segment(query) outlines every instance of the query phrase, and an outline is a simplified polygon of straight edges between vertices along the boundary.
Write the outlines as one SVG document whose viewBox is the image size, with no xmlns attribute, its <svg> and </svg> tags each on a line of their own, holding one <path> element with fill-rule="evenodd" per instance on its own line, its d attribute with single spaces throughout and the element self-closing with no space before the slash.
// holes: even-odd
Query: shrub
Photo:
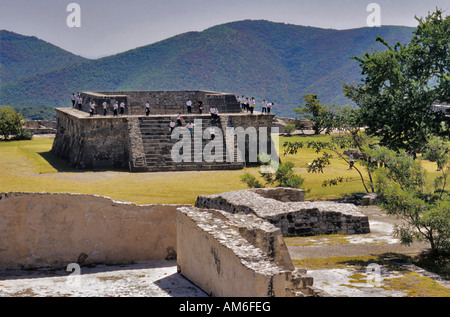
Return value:
<svg viewBox="0 0 450 317">
<path fill-rule="evenodd" d="M 31 140 L 33 136 L 33 134 L 28 130 L 22 127 L 20 127 L 17 131 L 13 139 L 14 140 Z"/>
<path fill-rule="evenodd" d="M 21 114 L 16 112 L 12 107 L 8 106 L 2 106 L 0 109 L 0 133 L 6 141 L 10 135 L 15 135 L 23 126 L 23 118 Z"/>
<path fill-rule="evenodd" d="M 291 133 L 293 133 L 296 129 L 296 128 L 295 124 L 287 124 L 285 127 L 285 131 L 287 135 L 291 135 Z"/>
</svg>

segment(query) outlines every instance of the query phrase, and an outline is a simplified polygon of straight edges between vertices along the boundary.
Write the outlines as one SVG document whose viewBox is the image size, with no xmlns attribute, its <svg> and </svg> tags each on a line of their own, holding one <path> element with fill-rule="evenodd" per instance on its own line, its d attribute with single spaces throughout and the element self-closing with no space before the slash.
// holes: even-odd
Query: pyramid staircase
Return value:
<svg viewBox="0 0 450 317">
<path fill-rule="evenodd" d="M 221 116 L 219 120 L 213 121 L 209 115 L 186 115 L 183 127 L 188 120 L 189 121 L 196 124 L 196 132 L 193 136 L 189 145 L 191 153 L 189 159 L 184 158 L 184 161 L 176 162 L 172 157 L 172 150 L 177 143 L 181 141 L 182 137 L 178 137 L 176 132 L 173 139 L 169 127 L 172 118 L 165 116 L 159 116 L 139 117 L 139 124 L 140 136 L 142 140 L 142 151 L 141 155 L 135 155 L 134 165 L 143 171 L 151 172 L 168 171 L 189 171 L 212 170 L 223 170 L 242 169 L 245 164 L 240 159 L 240 154 L 237 147 L 236 136 L 234 136 L 234 142 L 225 142 L 223 146 L 223 153 L 218 154 L 217 158 L 220 156 L 216 161 L 208 162 L 204 159 L 203 150 L 208 143 L 213 142 L 208 138 L 202 138 L 206 129 L 212 128 L 221 130 L 225 141 L 226 130 L 223 126 L 228 120 L 225 116 Z M 202 134 L 199 133 L 200 123 L 201 122 Z M 189 133 L 188 129 L 184 127 L 184 133 Z M 232 156 L 233 160 L 227 159 L 228 155 Z M 193 145 L 197 142 L 197 148 Z M 201 143 L 201 149 L 198 148 Z M 220 138 L 215 140 L 220 141 Z"/>
</svg>

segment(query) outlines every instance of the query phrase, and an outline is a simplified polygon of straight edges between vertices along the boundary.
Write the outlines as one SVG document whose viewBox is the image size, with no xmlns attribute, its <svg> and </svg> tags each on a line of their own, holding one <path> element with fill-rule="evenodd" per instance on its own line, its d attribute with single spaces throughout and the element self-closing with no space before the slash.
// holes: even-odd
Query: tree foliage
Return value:
<svg viewBox="0 0 450 317">
<path fill-rule="evenodd" d="M 396 226 L 395 233 L 400 239 L 402 243 L 409 245 L 415 240 L 424 240 L 429 241 L 433 255 L 446 250 L 450 247 L 450 196 L 446 190 L 448 175 L 449 177 L 450 164 L 448 159 L 443 167 L 441 176 L 439 176 L 434 188 L 430 190 L 426 182 L 426 173 L 419 161 L 410 156 L 403 150 L 398 152 L 380 146 L 372 151 L 373 156 L 385 162 L 384 168 L 377 168 L 375 186 L 383 207 L 388 214 L 396 216 L 404 222 L 400 225 Z"/>
<path fill-rule="evenodd" d="M 292 136 L 291 135 L 296 129 L 296 128 L 295 124 L 287 124 L 285 127 L 285 131 L 288 136 Z"/>
<path fill-rule="evenodd" d="M 385 45 L 386 50 L 382 51 L 367 52 L 363 57 L 352 57 L 358 62 L 361 69 L 362 83 L 353 85 L 349 84 L 344 84 L 344 93 L 361 107 L 362 121 L 370 135 L 379 136 L 381 144 L 395 150 L 402 149 L 414 155 L 422 150 L 426 143 L 429 135 L 441 135 L 448 132 L 449 119 L 440 112 L 433 111 L 432 105 L 437 102 L 450 102 L 450 16 L 444 17 L 439 9 L 424 18 L 417 19 L 419 23 L 410 42 L 403 45 L 399 43 L 392 47 L 386 41 L 378 36 L 377 41 Z"/>
<path fill-rule="evenodd" d="M 436 136 L 431 136 L 425 148 L 423 155 L 424 158 L 429 160 L 433 162 L 436 162 L 438 170 L 442 170 L 446 164 L 449 159 L 450 161 L 450 145 L 447 144 L 444 139 Z"/>
<path fill-rule="evenodd" d="M 273 187 L 301 188 L 304 182 L 304 178 L 294 172 L 294 164 L 291 162 L 280 163 L 269 160 L 261 159 L 260 162 L 263 165 L 259 173 L 261 178 L 263 182 L 259 180 L 248 172 L 241 176 L 241 181 L 247 184 L 248 188 L 263 188 L 268 186 Z"/>
<path fill-rule="evenodd" d="M 360 154 L 356 161 L 360 162 L 359 167 L 355 165 L 353 167 L 358 174 L 366 192 L 374 192 L 372 176 L 374 168 L 370 157 L 367 153 L 367 149 L 378 143 L 378 141 L 362 132 L 360 128 L 360 113 L 358 108 L 346 107 L 336 107 L 336 111 L 333 114 L 334 125 L 345 132 L 339 137 L 333 137 L 328 141 L 288 142 L 283 143 L 284 151 L 284 155 L 294 155 L 302 148 L 311 148 L 321 155 L 314 159 L 308 166 L 307 171 L 310 173 L 323 173 L 323 169 L 331 164 L 332 158 L 337 158 L 346 162 L 350 167 L 350 160 L 348 152 L 349 149 L 354 149 Z M 337 185 L 343 182 L 343 177 L 339 177 L 323 181 L 322 187 Z M 365 177 L 363 171 L 360 167 L 365 169 L 367 177 Z"/>
<path fill-rule="evenodd" d="M 303 96 L 304 105 L 300 105 L 296 108 L 293 109 L 297 116 L 297 118 L 305 119 L 309 120 L 312 124 L 312 128 L 316 135 L 324 132 L 328 134 L 330 133 L 333 126 L 333 116 L 331 110 L 331 108 L 320 103 L 320 101 L 316 95 L 307 94 Z"/>
<path fill-rule="evenodd" d="M 21 114 L 16 112 L 12 107 L 6 106 L 2 106 L 4 107 L 0 107 L 0 133 L 6 141 L 9 137 L 9 136 L 17 134 L 18 131 L 23 128 L 23 118 Z"/>
</svg>

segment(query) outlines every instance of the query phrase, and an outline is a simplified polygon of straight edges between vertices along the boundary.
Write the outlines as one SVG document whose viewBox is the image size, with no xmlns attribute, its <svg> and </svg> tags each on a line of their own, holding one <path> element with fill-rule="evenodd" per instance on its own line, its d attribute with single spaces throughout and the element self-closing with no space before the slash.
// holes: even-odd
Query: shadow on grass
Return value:
<svg viewBox="0 0 450 317">
<path fill-rule="evenodd" d="M 431 254 L 430 252 L 425 251 L 417 255 L 411 256 L 398 253 L 386 253 L 378 255 L 375 259 L 350 259 L 337 262 L 338 264 L 345 265 L 359 266 L 360 268 L 364 268 L 373 263 L 386 266 L 391 270 L 403 271 L 407 270 L 399 264 L 405 263 L 411 263 L 428 271 L 437 274 L 446 279 L 450 279 L 450 259 L 449 254 L 443 254 L 436 256 Z"/>
<path fill-rule="evenodd" d="M 68 161 L 62 159 L 57 156 L 51 151 L 46 151 L 48 152 L 38 152 L 37 154 L 39 155 L 46 161 L 55 169 L 59 172 L 78 172 L 81 171 L 76 169 L 72 167 L 71 167 Z"/>
<path fill-rule="evenodd" d="M 373 263 L 386 266 L 391 270 L 404 271 L 402 270 L 406 270 L 400 266 L 399 263 L 411 263 L 411 257 L 402 254 L 396 253 L 382 253 L 384 254 L 377 255 L 375 259 L 374 258 L 370 259 L 351 259 L 339 261 L 337 263 L 342 265 L 351 266 L 356 266 L 364 269 Z"/>
<path fill-rule="evenodd" d="M 71 166 L 67 160 L 61 158 L 56 155 L 51 151 L 44 152 L 38 152 L 37 154 L 39 155 L 46 161 L 55 169 L 59 172 L 83 173 L 90 172 L 106 172 L 110 171 L 119 172 L 129 172 L 128 170 L 123 168 L 109 169 L 78 169 Z"/>
</svg>

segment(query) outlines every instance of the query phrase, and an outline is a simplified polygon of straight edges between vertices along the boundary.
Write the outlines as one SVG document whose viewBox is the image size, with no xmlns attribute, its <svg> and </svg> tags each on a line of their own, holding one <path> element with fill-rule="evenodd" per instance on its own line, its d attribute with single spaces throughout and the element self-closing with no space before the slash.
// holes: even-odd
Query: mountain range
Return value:
<svg viewBox="0 0 450 317">
<path fill-rule="evenodd" d="M 357 62 L 349 57 L 361 56 L 368 51 L 385 49 L 380 43 L 374 42 L 378 35 L 390 43 L 407 43 L 411 39 L 414 27 L 388 26 L 343 30 L 325 29 L 258 20 L 247 20 L 218 25 L 200 32 L 187 32 L 156 43 L 98 59 L 87 59 L 73 54 L 35 37 L 28 37 L 4 30 L 0 31 L 0 79 L 0 105 L 10 105 L 16 107 L 57 107 L 70 106 L 70 95 L 79 91 L 150 90 L 202 90 L 219 91 L 254 97 L 258 100 L 266 99 L 275 103 L 274 112 L 279 116 L 294 116 L 292 108 L 297 107 L 305 94 L 317 94 L 323 104 L 350 104 L 342 92 L 342 82 L 361 81 L 360 69 Z"/>
</svg>

